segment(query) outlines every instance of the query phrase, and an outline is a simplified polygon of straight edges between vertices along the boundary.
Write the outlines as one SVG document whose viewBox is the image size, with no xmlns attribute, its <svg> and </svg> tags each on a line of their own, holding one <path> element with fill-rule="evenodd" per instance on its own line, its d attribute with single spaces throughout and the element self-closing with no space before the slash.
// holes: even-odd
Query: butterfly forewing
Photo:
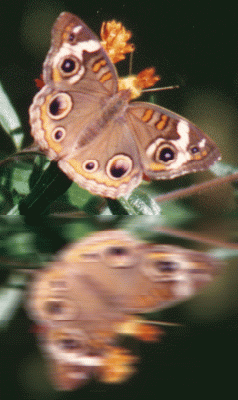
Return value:
<svg viewBox="0 0 238 400">
<path fill-rule="evenodd" d="M 52 31 L 52 41 L 51 46 L 43 66 L 43 75 L 45 83 L 49 84 L 53 84 L 57 86 L 64 85 L 69 89 L 69 84 L 72 85 L 72 90 L 77 90 L 82 92 L 91 93 L 103 92 L 111 95 L 117 92 L 117 73 L 107 54 L 102 47 L 98 38 L 87 26 L 81 19 L 70 13 L 62 12 L 54 24 Z"/>
<path fill-rule="evenodd" d="M 220 153 L 214 142 L 199 129 L 189 121 L 182 117 L 172 112 L 153 104 L 139 102 L 135 102 L 130 105 L 127 114 L 128 122 L 131 128 L 131 132 L 137 132 L 135 139 L 137 142 L 144 171 L 146 175 L 153 179 L 170 179 L 184 174 L 206 169 L 216 161 L 220 159 Z"/>
<path fill-rule="evenodd" d="M 47 155 L 52 159 L 61 159 L 70 154 L 77 145 L 81 138 L 86 136 L 85 128 L 100 114 L 101 108 L 109 99 L 117 90 L 117 75 L 114 67 L 96 36 L 86 26 L 79 18 L 69 13 L 62 13 L 55 23 L 52 32 L 52 45 L 46 58 L 43 69 L 44 80 L 46 84 L 35 97 L 29 111 L 33 137 Z"/>
<path fill-rule="evenodd" d="M 163 245 L 152 245 L 145 251 L 143 261 L 140 266 L 140 272 L 146 276 L 148 284 L 148 296 L 151 296 L 151 303 L 153 308 L 163 308 L 171 305 L 172 303 L 182 301 L 196 293 L 197 291 L 210 282 L 221 272 L 222 263 L 214 258 L 204 253 L 180 248 L 175 246 Z"/>
</svg>

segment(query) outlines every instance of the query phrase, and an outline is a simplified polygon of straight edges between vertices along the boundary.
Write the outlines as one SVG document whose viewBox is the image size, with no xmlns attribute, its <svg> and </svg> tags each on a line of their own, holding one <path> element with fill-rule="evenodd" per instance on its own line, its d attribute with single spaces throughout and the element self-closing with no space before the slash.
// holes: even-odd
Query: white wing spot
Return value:
<svg viewBox="0 0 238 400">
<path fill-rule="evenodd" d="M 188 134 L 190 129 L 189 128 L 189 123 L 187 121 L 181 120 L 180 120 L 177 125 L 177 133 L 181 136 L 186 135 Z"/>
<path fill-rule="evenodd" d="M 199 147 L 202 148 L 204 148 L 206 144 L 206 140 L 204 137 L 199 143 Z"/>
<path fill-rule="evenodd" d="M 73 30 L 73 33 L 76 34 L 77 34 L 82 30 L 82 26 L 78 25 L 80 26 L 76 26 Z"/>
<path fill-rule="evenodd" d="M 83 61 L 83 51 L 86 51 L 90 53 L 99 50 L 101 46 L 99 41 L 93 40 L 89 40 L 87 41 L 79 42 L 79 43 L 73 46 L 72 45 L 68 43 L 64 43 L 59 51 L 55 57 L 53 61 L 54 66 L 57 66 L 58 62 L 64 57 L 68 56 L 73 55 L 81 61 Z"/>
<path fill-rule="evenodd" d="M 73 46 L 69 43 L 64 43 L 53 60 L 53 68 L 56 68 L 64 57 L 69 57 L 73 55 L 83 63 L 83 52 L 86 51 L 90 53 L 94 52 L 100 49 L 101 45 L 99 41 L 90 39 L 92 40 L 80 42 L 77 44 Z M 83 64 L 77 74 L 72 76 L 70 79 L 70 83 L 73 84 L 80 80 L 83 75 L 84 75 L 85 71 L 85 69 Z M 82 28 L 79 26 L 73 29 L 80 28 Z"/>
</svg>

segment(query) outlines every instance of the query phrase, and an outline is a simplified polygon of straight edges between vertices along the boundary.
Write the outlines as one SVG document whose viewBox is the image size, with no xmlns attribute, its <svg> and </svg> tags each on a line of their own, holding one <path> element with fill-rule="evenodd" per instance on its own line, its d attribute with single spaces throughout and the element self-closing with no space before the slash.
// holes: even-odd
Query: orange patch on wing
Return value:
<svg viewBox="0 0 238 400">
<path fill-rule="evenodd" d="M 107 81 L 111 79 L 112 79 L 112 75 L 111 72 L 108 72 L 106 73 L 100 78 L 100 82 L 103 83 L 106 81 Z"/>
<path fill-rule="evenodd" d="M 162 164 L 153 162 L 149 164 L 149 169 L 153 171 L 158 171 L 165 170 L 166 167 Z"/>
<path fill-rule="evenodd" d="M 172 300 L 176 298 L 176 296 L 171 289 L 173 284 L 174 283 L 170 283 L 165 285 L 166 284 L 161 285 L 157 288 L 153 288 L 151 291 L 155 299 L 155 306 L 164 301 Z"/>
<path fill-rule="evenodd" d="M 101 68 L 102 67 L 106 65 L 107 64 L 105 59 L 100 59 L 100 60 L 94 63 L 92 67 L 93 72 L 97 73 Z"/>
<path fill-rule="evenodd" d="M 197 160 L 198 161 L 202 159 L 202 155 L 199 153 L 197 153 L 193 155 L 193 159 Z"/>
<path fill-rule="evenodd" d="M 167 261 L 168 257 L 168 253 L 164 252 L 166 253 L 159 252 L 159 254 L 157 251 L 153 252 L 152 251 L 150 252 L 146 255 L 147 257 L 148 258 L 154 260 L 154 259 L 158 260 L 157 259 L 161 260 L 162 258 L 162 260 L 166 259 Z"/>
<path fill-rule="evenodd" d="M 75 24 L 73 23 L 69 24 L 68 26 L 66 26 L 65 30 L 62 35 L 62 41 L 64 41 L 68 40 L 69 34 L 71 31 L 73 27 L 74 29 Z"/>
<path fill-rule="evenodd" d="M 159 130 L 163 130 L 166 126 L 169 119 L 167 116 L 162 114 L 161 117 L 161 119 L 156 123 L 155 127 Z"/>
<path fill-rule="evenodd" d="M 52 75 L 53 81 L 56 82 L 61 82 L 62 80 L 62 78 L 57 68 L 53 68 Z"/>
<path fill-rule="evenodd" d="M 155 112 L 151 109 L 147 109 L 141 119 L 142 119 L 143 122 L 149 122 L 151 119 L 154 113 Z"/>
<path fill-rule="evenodd" d="M 34 325 L 30 326 L 29 331 L 30 333 L 37 334 L 46 334 L 48 331 L 48 327 L 45 325 L 32 324 Z"/>
</svg>

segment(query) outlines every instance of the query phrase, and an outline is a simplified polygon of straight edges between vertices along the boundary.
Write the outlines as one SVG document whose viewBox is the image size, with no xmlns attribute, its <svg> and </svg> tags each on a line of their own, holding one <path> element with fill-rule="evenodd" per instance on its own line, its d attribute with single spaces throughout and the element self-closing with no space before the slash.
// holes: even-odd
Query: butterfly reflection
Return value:
<svg viewBox="0 0 238 400">
<path fill-rule="evenodd" d="M 42 328 L 38 334 L 40 344 L 47 357 L 50 374 L 54 384 L 58 389 L 73 390 L 83 385 L 92 378 L 108 383 L 119 383 L 129 378 L 135 371 L 139 358 L 129 349 L 119 344 L 119 336 L 130 335 L 141 340 L 158 341 L 163 333 L 160 326 L 142 318 L 144 313 L 166 307 L 176 302 L 184 300 L 213 279 L 220 271 L 220 262 L 206 254 L 169 245 L 150 244 L 136 239 L 126 232 L 119 230 L 110 230 L 96 233 L 68 246 L 57 255 L 56 259 L 45 268 L 36 272 L 29 286 L 26 306 L 30 315 Z"/>
</svg>

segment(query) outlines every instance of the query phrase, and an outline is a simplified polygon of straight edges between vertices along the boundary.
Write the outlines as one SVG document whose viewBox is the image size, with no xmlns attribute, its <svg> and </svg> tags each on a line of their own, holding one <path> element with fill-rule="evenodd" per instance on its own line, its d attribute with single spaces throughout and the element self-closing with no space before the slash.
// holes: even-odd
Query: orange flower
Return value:
<svg viewBox="0 0 238 400">
<path fill-rule="evenodd" d="M 126 30 L 122 23 L 114 21 L 103 22 L 100 34 L 102 41 L 101 43 L 111 60 L 114 64 L 121 60 L 125 59 L 125 54 L 128 53 L 133 52 L 135 48 L 133 44 L 127 43 L 130 39 L 132 35 L 131 32 Z"/>
<path fill-rule="evenodd" d="M 118 83 L 119 90 L 126 89 L 130 89 L 131 91 L 131 99 L 138 98 L 141 94 L 143 89 L 153 86 L 160 78 L 158 75 L 154 75 L 156 70 L 152 67 L 144 70 L 140 72 L 137 76 L 133 75 L 123 78 L 119 78 L 119 85 Z"/>
<path fill-rule="evenodd" d="M 157 75 L 153 75 L 155 74 L 155 68 L 153 67 L 149 68 L 147 68 L 139 73 L 137 76 L 137 82 L 138 86 L 142 89 L 150 87 L 155 85 L 154 84 L 161 78 Z"/>
</svg>

